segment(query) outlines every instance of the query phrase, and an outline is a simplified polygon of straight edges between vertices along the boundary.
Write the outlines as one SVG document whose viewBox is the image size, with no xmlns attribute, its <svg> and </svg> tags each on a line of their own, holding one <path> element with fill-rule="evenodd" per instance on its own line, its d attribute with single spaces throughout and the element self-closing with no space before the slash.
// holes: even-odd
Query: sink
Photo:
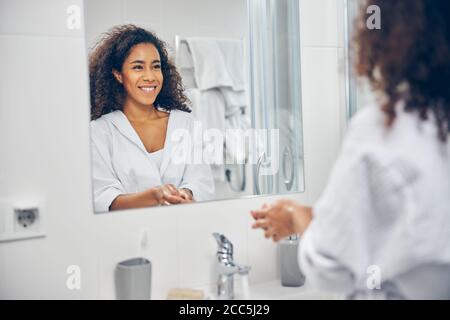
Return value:
<svg viewBox="0 0 450 320">
<path fill-rule="evenodd" d="M 253 285 L 250 286 L 250 295 L 249 299 L 254 300 L 339 300 L 344 299 L 343 295 L 327 292 L 319 291 L 308 287 L 306 283 L 303 287 L 285 287 L 281 285 L 279 280 Z M 236 290 L 236 297 L 238 300 L 241 296 L 242 298 L 240 290 Z"/>
<path fill-rule="evenodd" d="M 303 287 L 283 287 L 280 282 L 280 279 L 268 282 L 250 285 L 248 299 L 253 300 L 341 300 L 346 299 L 344 295 L 329 292 L 319 291 L 309 287 L 306 282 Z M 242 291 L 241 286 L 239 281 L 235 281 L 235 300 L 245 300 Z M 200 288 L 206 291 L 208 299 L 216 299 L 216 295 L 212 287 L 206 288 L 206 287 Z"/>
</svg>

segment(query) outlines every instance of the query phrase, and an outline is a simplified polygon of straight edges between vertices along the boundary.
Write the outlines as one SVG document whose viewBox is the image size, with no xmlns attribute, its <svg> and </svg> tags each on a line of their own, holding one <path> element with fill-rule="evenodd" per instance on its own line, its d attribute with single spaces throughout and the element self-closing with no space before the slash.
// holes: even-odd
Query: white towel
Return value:
<svg viewBox="0 0 450 320">
<path fill-rule="evenodd" d="M 242 40 L 230 39 L 220 39 L 216 41 L 224 58 L 226 68 L 233 83 L 232 88 L 235 91 L 242 91 L 246 89 L 245 74 L 244 61 L 245 63 L 244 46 Z"/>
<path fill-rule="evenodd" d="M 222 87 L 220 90 L 224 98 L 226 107 L 226 111 L 225 116 L 228 117 L 236 115 L 236 113 L 240 113 L 242 108 L 246 109 L 248 105 L 248 99 L 247 94 L 245 90 L 239 91 L 235 91 L 231 88 Z"/>
<path fill-rule="evenodd" d="M 226 126 L 225 107 L 225 103 L 222 93 L 217 89 L 213 89 L 205 91 L 202 91 L 198 89 L 190 89 L 185 92 L 187 97 L 191 102 L 192 112 L 195 119 L 201 122 L 203 130 L 217 129 L 224 134 Z M 223 165 L 213 164 L 212 163 L 211 168 L 213 172 L 214 179 L 218 181 L 225 181 L 225 171 Z M 213 142 L 203 144 L 203 150 L 211 150 Z M 212 162 L 212 155 L 205 154 L 207 155 L 207 159 L 205 159 L 208 163 Z"/>
<path fill-rule="evenodd" d="M 245 60 L 242 40 L 228 39 L 202 38 L 187 38 L 186 40 L 189 46 L 194 64 L 195 72 L 195 77 L 198 88 L 202 90 L 206 90 L 219 87 L 229 87 L 236 91 L 240 91 L 245 90 L 244 61 Z"/>
<path fill-rule="evenodd" d="M 243 133 L 250 128 L 249 116 L 242 113 L 249 104 L 245 82 L 245 59 L 242 40 L 230 39 L 202 38 L 186 38 L 194 67 L 194 73 L 197 89 L 188 91 L 188 95 L 193 104 L 194 116 L 202 122 L 204 129 L 218 128 L 225 135 L 227 129 L 240 129 Z M 236 163 L 240 163 L 248 158 L 248 149 L 243 153 L 240 146 L 242 138 L 240 135 L 227 135 L 226 146 L 226 159 L 232 159 Z M 215 178 L 221 181 L 225 181 L 224 166 L 213 165 L 212 167 Z"/>
</svg>

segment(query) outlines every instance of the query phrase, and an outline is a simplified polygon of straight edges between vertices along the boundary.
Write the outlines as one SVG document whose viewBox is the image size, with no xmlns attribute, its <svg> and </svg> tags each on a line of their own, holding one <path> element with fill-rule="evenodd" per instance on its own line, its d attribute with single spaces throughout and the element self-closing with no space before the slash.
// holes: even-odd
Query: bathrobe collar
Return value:
<svg viewBox="0 0 450 320">
<path fill-rule="evenodd" d="M 144 154 L 148 159 L 148 153 L 143 143 L 135 130 L 132 126 L 125 114 L 121 110 L 117 110 L 109 114 L 110 119 L 112 123 L 122 135 L 123 135 L 137 146 Z M 165 141 L 164 146 L 163 157 L 162 161 L 161 166 L 158 171 L 159 171 L 162 178 L 169 164 L 170 160 L 174 147 L 172 143 L 167 143 L 170 139 L 171 133 L 173 129 L 173 123 L 175 119 L 176 112 L 170 112 L 168 122 Z"/>
</svg>

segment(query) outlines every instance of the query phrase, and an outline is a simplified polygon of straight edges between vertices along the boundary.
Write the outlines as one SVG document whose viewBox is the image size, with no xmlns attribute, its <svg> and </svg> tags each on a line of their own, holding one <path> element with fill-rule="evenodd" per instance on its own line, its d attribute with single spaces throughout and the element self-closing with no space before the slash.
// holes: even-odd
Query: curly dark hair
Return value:
<svg viewBox="0 0 450 320">
<path fill-rule="evenodd" d="M 175 67 L 169 59 L 167 51 L 167 45 L 157 37 L 154 33 L 138 27 L 134 25 L 129 24 L 114 27 L 103 35 L 103 36 L 94 47 L 92 52 L 89 56 L 90 91 L 91 105 L 91 120 L 95 120 L 103 115 L 116 110 L 123 110 L 123 106 L 126 94 L 124 88 L 114 77 L 112 71 L 116 70 L 120 71 L 125 60 L 130 53 L 132 48 L 137 45 L 143 43 L 149 43 L 154 45 L 157 49 L 160 55 L 162 73 L 164 78 L 162 89 L 155 101 L 155 106 L 163 108 L 166 110 L 178 109 L 186 112 L 192 112 L 187 104 L 188 101 L 183 92 L 184 90 L 180 76 Z"/>
<path fill-rule="evenodd" d="M 356 67 L 358 75 L 368 77 L 373 89 L 383 93 L 387 99 L 383 106 L 383 110 L 387 116 L 387 127 L 391 126 L 396 119 L 395 106 L 402 99 L 405 103 L 405 110 L 412 112 L 417 112 L 421 119 L 426 120 L 430 110 L 434 115 L 437 122 L 440 140 L 446 141 L 450 130 L 450 0 L 366 0 L 361 7 L 361 15 L 357 21 L 354 43 L 356 47 L 357 62 Z M 365 22 L 367 18 L 366 9 L 371 5 L 377 5 L 381 10 L 381 30 L 371 30 L 366 27 Z"/>
</svg>

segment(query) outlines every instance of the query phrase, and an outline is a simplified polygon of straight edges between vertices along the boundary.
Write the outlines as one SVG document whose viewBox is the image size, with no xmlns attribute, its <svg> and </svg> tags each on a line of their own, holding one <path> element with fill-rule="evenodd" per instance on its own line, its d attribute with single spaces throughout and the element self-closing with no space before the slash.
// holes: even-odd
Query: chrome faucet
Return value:
<svg viewBox="0 0 450 320">
<path fill-rule="evenodd" d="M 218 245 L 217 255 L 216 253 L 217 261 L 218 278 L 217 289 L 218 299 L 223 300 L 229 300 L 234 299 L 234 274 L 247 275 L 251 269 L 250 266 L 239 265 L 234 263 L 233 258 L 233 246 L 231 242 L 223 235 L 218 233 L 213 233 Z"/>
</svg>

